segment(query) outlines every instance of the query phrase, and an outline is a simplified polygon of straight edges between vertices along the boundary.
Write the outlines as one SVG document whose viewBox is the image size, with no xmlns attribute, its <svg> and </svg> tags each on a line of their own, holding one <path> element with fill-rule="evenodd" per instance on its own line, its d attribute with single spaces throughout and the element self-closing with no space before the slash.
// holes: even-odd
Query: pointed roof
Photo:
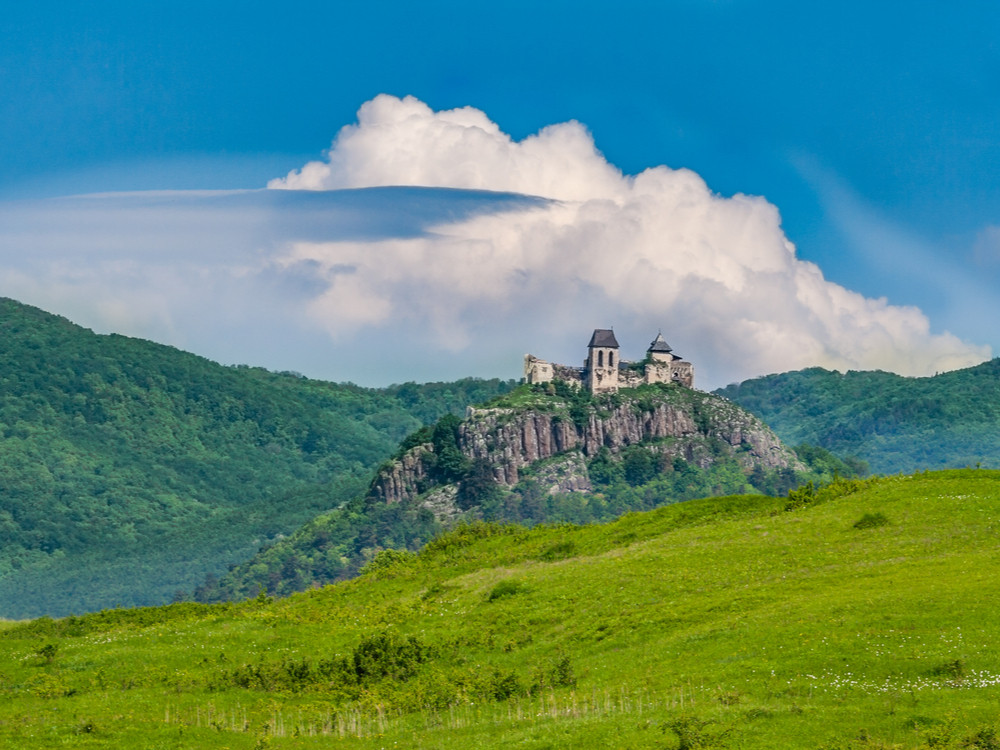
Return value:
<svg viewBox="0 0 1000 750">
<path fill-rule="evenodd" d="M 672 349 L 666 341 L 662 338 L 662 333 L 658 333 L 657 336 L 651 344 L 647 351 L 650 353 L 668 353 L 672 352 Z"/>
<path fill-rule="evenodd" d="M 620 348 L 612 329 L 595 329 L 587 348 L 601 347 L 608 348 Z"/>
</svg>

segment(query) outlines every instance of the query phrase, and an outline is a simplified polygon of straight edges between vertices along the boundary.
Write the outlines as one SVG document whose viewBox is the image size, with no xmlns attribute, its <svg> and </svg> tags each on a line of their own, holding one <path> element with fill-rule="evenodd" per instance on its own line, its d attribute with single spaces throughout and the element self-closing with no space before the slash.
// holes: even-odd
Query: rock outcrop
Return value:
<svg viewBox="0 0 1000 750">
<path fill-rule="evenodd" d="M 713 463 L 720 449 L 728 451 L 748 474 L 752 470 L 804 469 L 792 451 L 786 448 L 772 431 L 747 411 L 721 397 L 672 386 L 659 393 L 621 391 L 616 396 L 600 399 L 574 411 L 556 397 L 522 408 L 471 409 L 457 430 L 457 447 L 468 460 L 487 463 L 497 484 L 511 488 L 521 480 L 524 469 L 563 453 L 568 458 L 558 470 L 546 466 L 533 478 L 553 493 L 591 490 L 585 461 L 606 448 L 613 457 L 629 446 L 643 444 L 658 453 L 687 460 L 705 468 Z M 433 473 L 433 444 L 423 444 L 408 451 L 378 474 L 372 485 L 371 496 L 388 503 L 412 499 L 427 489 Z"/>
</svg>

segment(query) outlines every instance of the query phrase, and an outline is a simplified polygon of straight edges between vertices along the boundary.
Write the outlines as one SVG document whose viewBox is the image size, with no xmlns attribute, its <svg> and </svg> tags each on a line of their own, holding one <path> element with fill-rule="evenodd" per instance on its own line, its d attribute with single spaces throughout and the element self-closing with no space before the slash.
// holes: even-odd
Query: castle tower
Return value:
<svg viewBox="0 0 1000 750">
<path fill-rule="evenodd" d="M 588 355 L 584 369 L 585 384 L 592 393 L 609 392 L 617 391 L 619 384 L 618 376 L 619 362 L 619 346 L 612 329 L 595 329 L 588 347 Z"/>
<path fill-rule="evenodd" d="M 672 349 L 666 341 L 662 338 L 662 333 L 658 333 L 656 337 L 647 350 L 647 356 L 651 361 L 668 362 L 672 362 L 675 358 L 672 353 Z"/>
<path fill-rule="evenodd" d="M 674 353 L 671 347 L 662 337 L 662 332 L 658 334 L 647 350 L 647 363 L 644 369 L 644 379 L 646 383 L 672 382 L 693 389 L 694 377 L 694 370 L 693 365 Z"/>
</svg>

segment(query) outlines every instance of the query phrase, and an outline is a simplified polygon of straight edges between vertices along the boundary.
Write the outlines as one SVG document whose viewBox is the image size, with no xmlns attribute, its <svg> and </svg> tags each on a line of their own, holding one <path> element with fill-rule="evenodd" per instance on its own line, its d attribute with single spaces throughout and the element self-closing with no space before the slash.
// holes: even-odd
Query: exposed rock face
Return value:
<svg viewBox="0 0 1000 750">
<path fill-rule="evenodd" d="M 583 455 L 577 451 L 571 451 L 549 463 L 544 463 L 538 467 L 532 479 L 548 494 L 556 494 L 572 492 L 588 492 L 593 489 Z"/>
<path fill-rule="evenodd" d="M 457 489 L 456 485 L 445 485 L 427 492 L 421 500 L 421 506 L 429 510 L 439 519 L 450 519 L 457 515 L 461 512 L 456 503 Z"/>
<path fill-rule="evenodd" d="M 433 446 L 428 443 L 413 448 L 405 453 L 401 457 L 379 471 L 369 491 L 369 496 L 388 503 L 396 502 L 416 496 L 420 491 L 419 485 L 427 478 L 427 470 L 423 459 L 425 455 L 433 452 Z"/>
<path fill-rule="evenodd" d="M 584 458 L 592 458 L 604 447 L 614 454 L 631 445 L 658 441 L 650 448 L 666 455 L 678 455 L 705 468 L 714 459 L 704 445 L 713 438 L 729 446 L 747 471 L 759 466 L 764 469 L 804 468 L 772 431 L 749 413 L 721 397 L 698 393 L 697 397 L 677 403 L 667 400 L 634 399 L 623 394 L 613 403 L 592 405 L 575 423 L 567 411 L 542 411 L 535 409 L 471 409 L 459 429 L 458 447 L 467 458 L 488 461 L 497 483 L 510 487 L 518 483 L 524 468 L 562 453 L 572 458 L 558 470 L 546 467 L 535 478 L 552 492 L 585 491 L 591 489 Z M 434 449 L 428 444 L 414 448 L 379 474 L 372 486 L 372 495 L 389 503 L 414 498 L 429 475 L 425 459 Z"/>
</svg>

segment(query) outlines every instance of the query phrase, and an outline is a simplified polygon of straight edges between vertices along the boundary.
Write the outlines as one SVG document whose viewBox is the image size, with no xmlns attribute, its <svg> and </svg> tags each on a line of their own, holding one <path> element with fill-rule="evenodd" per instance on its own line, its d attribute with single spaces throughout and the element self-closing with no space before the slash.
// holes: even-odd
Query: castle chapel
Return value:
<svg viewBox="0 0 1000 750">
<path fill-rule="evenodd" d="M 588 345 L 588 354 L 583 367 L 579 368 L 549 363 L 530 354 L 525 356 L 524 367 L 524 378 L 527 383 L 544 383 L 559 379 L 581 386 L 594 393 L 613 392 L 620 388 L 635 387 L 642 384 L 672 382 L 693 389 L 694 373 L 693 365 L 674 353 L 659 332 L 647 350 L 645 359 L 636 363 L 620 360 L 619 345 L 612 329 L 595 329 Z"/>
</svg>

